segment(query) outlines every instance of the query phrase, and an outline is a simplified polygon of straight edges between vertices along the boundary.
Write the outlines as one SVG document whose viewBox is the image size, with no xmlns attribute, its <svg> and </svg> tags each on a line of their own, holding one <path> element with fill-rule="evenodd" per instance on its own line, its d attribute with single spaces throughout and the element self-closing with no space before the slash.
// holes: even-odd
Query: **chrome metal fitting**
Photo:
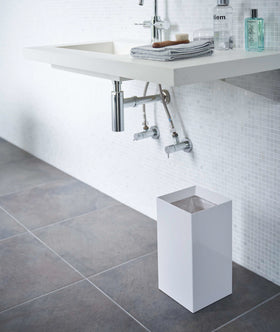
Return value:
<svg viewBox="0 0 280 332">
<path fill-rule="evenodd" d="M 136 96 L 124 99 L 124 106 L 127 107 L 137 107 L 137 106 L 153 102 L 162 101 L 162 98 L 160 94 L 156 94 L 158 95 L 152 95 L 148 96 L 138 97 Z M 166 102 L 169 103 L 170 101 L 170 96 L 168 91 L 166 90 L 164 90 L 164 95 L 166 99 Z"/>
<path fill-rule="evenodd" d="M 164 30 L 168 30 L 170 27 L 170 23 L 167 21 L 163 21 L 158 15 L 158 1 L 154 0 L 154 14 L 151 20 L 149 21 L 145 21 L 142 23 L 136 23 L 136 25 L 141 25 L 146 28 L 150 28 L 151 30 L 151 39 L 152 43 L 155 42 L 161 42 L 162 40 L 162 31 Z M 139 0 L 139 5 L 142 6 L 144 5 L 144 0 Z"/>
<path fill-rule="evenodd" d="M 159 139 L 160 135 L 159 128 L 156 126 L 152 126 L 151 128 L 145 131 L 134 134 L 134 141 L 142 140 L 150 137 L 154 139 Z"/>
<path fill-rule="evenodd" d="M 229 4 L 229 0 L 217 0 L 217 5 L 222 6 L 228 6 Z"/>
<path fill-rule="evenodd" d="M 121 92 L 121 82 L 117 81 L 113 82 L 114 91 L 112 91 L 111 96 L 111 104 L 112 124 L 112 130 L 115 132 L 120 132 L 124 131 L 124 94 L 122 90 Z"/>
<path fill-rule="evenodd" d="M 152 95 L 148 96 L 140 97 L 135 96 L 130 98 L 124 98 L 124 93 L 121 89 L 121 81 L 113 81 L 113 87 L 114 89 L 111 94 L 111 101 L 112 123 L 112 130 L 115 132 L 120 132 L 124 131 L 124 107 L 136 107 L 136 106 L 154 102 L 162 101 L 162 97 L 161 94 Z M 164 99 L 167 104 L 170 102 L 170 95 L 167 90 L 163 90 Z"/>
<path fill-rule="evenodd" d="M 162 93 L 164 97 L 164 99 L 167 105 L 168 104 L 169 104 L 171 100 L 170 94 L 169 91 L 164 89 L 163 91 L 162 89 Z"/>
<path fill-rule="evenodd" d="M 191 140 L 188 138 L 185 139 L 185 140 L 176 144 L 170 145 L 166 147 L 165 146 L 165 151 L 167 154 L 169 159 L 169 155 L 172 153 L 178 152 L 179 151 L 183 151 L 188 153 L 192 151 L 193 147 Z"/>
</svg>

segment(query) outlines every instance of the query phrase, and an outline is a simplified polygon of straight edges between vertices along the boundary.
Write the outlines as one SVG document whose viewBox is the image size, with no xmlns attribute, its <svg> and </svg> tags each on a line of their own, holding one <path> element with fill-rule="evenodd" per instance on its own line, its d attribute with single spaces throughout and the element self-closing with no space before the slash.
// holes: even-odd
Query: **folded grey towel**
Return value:
<svg viewBox="0 0 280 332">
<path fill-rule="evenodd" d="M 154 48 L 150 45 L 146 45 L 137 47 L 131 49 L 131 56 L 137 58 L 152 60 L 161 61 L 171 61 L 179 59 L 183 59 L 201 56 L 209 55 L 213 54 L 213 50 L 214 46 L 212 41 L 195 41 L 188 44 L 181 44 L 159 48 Z"/>
</svg>

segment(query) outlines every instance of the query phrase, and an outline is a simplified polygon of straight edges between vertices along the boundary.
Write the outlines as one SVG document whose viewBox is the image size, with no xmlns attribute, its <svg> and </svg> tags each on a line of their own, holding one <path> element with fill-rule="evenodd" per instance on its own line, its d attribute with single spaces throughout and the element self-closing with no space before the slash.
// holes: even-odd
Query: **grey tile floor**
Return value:
<svg viewBox="0 0 280 332">
<path fill-rule="evenodd" d="M 194 315 L 157 289 L 156 222 L 87 185 L 74 179 L 53 167 L 39 160 L 1 139 L 0 140 L 0 332 L 33 331 L 69 332 L 98 331 L 110 332 L 141 331 L 178 332 L 195 331 L 267 331 L 271 332 L 280 330 L 280 287 L 233 263 L 233 294 L 209 306 Z"/>
</svg>

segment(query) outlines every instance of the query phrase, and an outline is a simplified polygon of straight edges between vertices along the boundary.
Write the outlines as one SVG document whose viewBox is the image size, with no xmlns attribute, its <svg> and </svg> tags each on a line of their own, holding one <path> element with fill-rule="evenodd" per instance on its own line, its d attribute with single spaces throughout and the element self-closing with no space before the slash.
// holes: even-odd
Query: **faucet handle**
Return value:
<svg viewBox="0 0 280 332">
<path fill-rule="evenodd" d="M 145 28 L 150 28 L 152 25 L 151 21 L 144 21 L 141 23 L 134 23 L 134 25 L 140 25 L 144 27 Z"/>
<path fill-rule="evenodd" d="M 154 22 L 154 26 L 158 29 L 163 30 L 168 30 L 170 27 L 170 23 L 167 21 L 160 21 L 155 23 Z"/>
<path fill-rule="evenodd" d="M 154 23 L 151 21 L 144 21 L 141 23 L 135 23 L 135 25 L 140 25 L 144 27 L 145 28 L 150 28 L 151 26 L 155 26 L 157 29 L 162 30 L 168 30 L 170 27 L 170 23 L 167 21 L 160 21 L 162 20 L 158 21 Z"/>
</svg>

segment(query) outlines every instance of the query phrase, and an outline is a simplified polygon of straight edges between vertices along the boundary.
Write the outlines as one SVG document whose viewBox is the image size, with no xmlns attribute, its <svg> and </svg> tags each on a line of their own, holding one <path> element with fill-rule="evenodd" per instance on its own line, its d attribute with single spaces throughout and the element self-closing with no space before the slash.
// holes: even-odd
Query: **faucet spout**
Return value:
<svg viewBox="0 0 280 332">
<path fill-rule="evenodd" d="M 158 16 L 158 7 L 157 0 L 154 0 L 154 16 Z M 139 5 L 142 6 L 144 5 L 144 0 L 139 0 Z"/>
<path fill-rule="evenodd" d="M 161 19 L 158 15 L 158 1 L 154 0 L 154 14 L 151 20 L 149 21 L 145 21 L 142 23 L 136 25 L 142 25 L 146 28 L 151 28 L 151 39 L 152 43 L 155 42 L 161 42 L 162 40 L 162 31 L 164 30 L 168 30 L 170 26 L 169 22 L 161 20 Z M 144 0 L 139 0 L 139 5 L 142 6 L 144 5 Z"/>
<path fill-rule="evenodd" d="M 158 15 L 158 7 L 157 0 L 154 0 L 154 16 L 157 17 Z"/>
</svg>

